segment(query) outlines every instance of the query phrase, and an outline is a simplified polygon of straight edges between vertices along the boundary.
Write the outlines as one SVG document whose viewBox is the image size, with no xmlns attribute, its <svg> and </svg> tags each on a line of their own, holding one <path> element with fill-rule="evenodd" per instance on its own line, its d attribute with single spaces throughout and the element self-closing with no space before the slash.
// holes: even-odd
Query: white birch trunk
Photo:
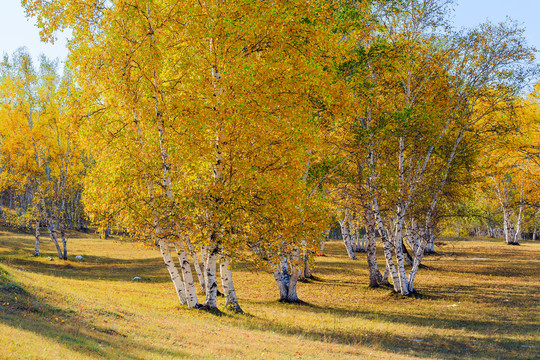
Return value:
<svg viewBox="0 0 540 360">
<path fill-rule="evenodd" d="M 170 171 L 170 164 L 167 141 L 165 118 L 159 102 L 161 87 L 161 81 L 158 69 L 154 66 L 153 73 L 154 97 L 154 111 L 158 135 L 162 175 L 162 185 L 169 203 L 167 210 L 171 212 L 175 202 Z M 182 304 L 188 304 L 189 307 L 196 307 L 199 305 L 196 297 L 191 270 L 184 251 L 178 256 L 181 262 L 184 281 L 182 281 L 166 245 L 162 239 L 159 243 L 164 259 Z M 151 19 L 151 13 L 148 4 L 147 8 L 149 23 L 149 33 L 151 36 L 151 44 L 155 47 L 154 31 Z M 155 220 L 156 231 L 161 232 L 161 225 Z M 184 259 L 187 264 L 185 267 Z"/>
<path fill-rule="evenodd" d="M 369 276 L 369 286 L 373 288 L 378 287 L 382 280 L 382 276 L 378 268 L 376 253 L 376 247 L 375 226 L 373 215 L 371 209 L 367 209 L 364 213 L 364 218 L 366 225 L 366 234 L 365 236 L 367 245 L 366 248 L 366 254 L 368 266 Z"/>
<path fill-rule="evenodd" d="M 416 274 L 418 270 L 424 254 L 424 252 L 420 246 L 418 250 L 414 259 L 413 266 L 409 274 L 408 286 L 408 290 L 410 293 L 414 292 L 414 282 Z"/>
<path fill-rule="evenodd" d="M 513 239 L 513 245 L 519 245 L 519 241 L 521 237 L 521 231 L 522 213 L 523 207 L 524 206 L 520 205 L 518 213 L 518 217 L 516 222 L 516 226 Z"/>
<path fill-rule="evenodd" d="M 200 250 L 203 267 L 203 274 L 204 280 L 203 291 L 206 292 L 206 277 L 207 277 L 205 265 L 206 264 L 207 252 L 207 248 L 206 246 L 202 246 Z"/>
<path fill-rule="evenodd" d="M 193 245 L 190 240 L 189 236 L 186 235 L 185 238 L 188 249 L 194 263 L 194 265 L 198 278 L 201 288 L 204 292 L 205 288 L 205 279 L 198 260 L 197 254 Z M 204 256 L 203 259 L 204 261 Z"/>
<path fill-rule="evenodd" d="M 509 192 L 508 186 L 506 184 L 500 185 L 495 182 L 494 189 L 497 196 L 500 204 L 503 211 L 503 232 L 505 240 L 508 245 L 519 245 L 519 241 L 517 240 L 519 235 L 521 224 L 522 205 L 523 193 L 523 186 L 521 186 L 521 190 L 520 205 L 517 222 L 518 229 L 515 229 L 511 219 L 512 215 L 512 209 L 510 205 Z"/>
<path fill-rule="evenodd" d="M 364 240 L 362 236 L 361 237 L 360 232 L 361 231 L 357 230 L 355 232 L 356 243 L 356 247 L 355 251 L 358 252 L 365 252 L 364 244 Z"/>
<path fill-rule="evenodd" d="M 400 136 L 399 143 L 399 152 L 398 154 L 399 162 L 398 166 L 399 170 L 400 185 L 399 190 L 399 200 L 397 208 L 397 217 L 394 223 L 394 250 L 396 257 L 396 261 L 398 270 L 398 274 L 400 282 L 399 286 L 402 295 L 408 295 L 408 287 L 404 261 L 403 248 L 403 228 L 405 215 L 408 205 L 403 203 L 405 182 L 404 177 L 404 151 L 405 147 L 404 138 Z M 412 192 L 413 194 L 412 188 L 409 196 L 408 203 L 410 203 Z"/>
<path fill-rule="evenodd" d="M 300 302 L 300 301 L 297 295 L 297 283 L 301 273 L 299 267 L 299 250 L 296 250 L 291 253 L 289 257 L 290 269 L 291 269 L 290 273 L 289 284 L 287 294 L 287 301 L 293 303 Z"/>
<path fill-rule="evenodd" d="M 38 218 L 35 222 L 35 238 L 36 240 L 35 245 L 34 256 L 36 256 L 36 257 L 40 255 L 39 251 L 40 241 L 40 221 Z"/>
<path fill-rule="evenodd" d="M 218 254 L 219 252 L 217 246 L 214 246 L 206 252 L 205 268 L 206 278 L 205 284 L 206 298 L 204 306 L 209 309 L 213 309 L 217 308 L 217 279 L 216 275 Z"/>
<path fill-rule="evenodd" d="M 288 271 L 285 275 L 283 271 L 280 267 L 281 266 L 280 264 L 276 266 L 276 270 L 274 272 L 274 278 L 276 281 L 280 295 L 280 297 L 279 301 L 285 302 L 287 301 L 289 280 L 288 273 Z"/>
<path fill-rule="evenodd" d="M 349 221 L 349 227 L 348 225 L 350 240 L 351 238 L 351 247 L 354 254 L 354 252 L 358 252 L 360 251 L 359 246 L 359 242 L 358 233 L 355 228 L 352 221 Z"/>
<path fill-rule="evenodd" d="M 427 236 L 428 241 L 427 242 L 426 248 L 424 252 L 426 254 L 433 254 L 435 253 L 434 242 L 435 238 L 434 237 L 434 232 L 432 228 L 425 230 L 428 232 L 424 235 Z"/>
<path fill-rule="evenodd" d="M 438 198 L 442 191 L 447 181 L 450 167 L 457 154 L 459 146 L 467 128 L 468 127 L 462 127 L 459 131 L 453 145 L 452 150 L 446 162 L 445 167 L 442 173 L 441 179 L 432 197 L 430 206 L 427 211 L 424 232 L 424 236 L 414 258 L 413 267 L 409 275 L 409 279 L 407 283 L 407 287 L 410 294 L 414 291 L 414 283 L 415 277 L 423 257 L 426 248 L 432 234 L 428 235 L 428 233 L 431 229 L 431 218 L 435 210 L 437 204 Z"/>
<path fill-rule="evenodd" d="M 184 285 L 180 275 L 175 265 L 167 244 L 166 245 L 165 241 L 160 239 L 158 243 L 164 262 L 170 275 L 181 304 L 184 306 L 187 302 Z"/>
<path fill-rule="evenodd" d="M 49 222 L 48 229 L 49 235 L 55 246 L 58 254 L 59 259 L 63 259 L 63 255 L 60 247 L 58 242 L 56 230 L 54 223 L 54 220 L 51 218 L 49 218 Z"/>
<path fill-rule="evenodd" d="M 321 256 L 324 255 L 324 250 L 326 242 L 327 242 L 331 239 L 330 238 L 331 229 L 327 229 L 324 233 L 324 235 L 321 240 L 320 247 L 320 254 Z"/>
<path fill-rule="evenodd" d="M 413 258 L 409 253 L 403 241 L 402 242 L 402 250 L 404 259 L 407 266 L 412 266 L 413 262 Z"/>
<path fill-rule="evenodd" d="M 238 302 L 233 282 L 233 278 L 231 268 L 230 260 L 226 257 L 222 257 L 220 264 L 220 275 L 224 292 L 226 299 L 225 308 L 229 309 L 237 313 L 243 313 L 243 312 Z"/>
<path fill-rule="evenodd" d="M 389 280 L 388 282 L 390 272 L 388 266 L 385 266 L 385 270 L 382 276 L 381 284 L 385 285 L 389 285 Z"/>
<path fill-rule="evenodd" d="M 341 227 L 343 242 L 344 242 L 347 253 L 350 259 L 354 260 L 358 260 L 357 259 L 353 251 L 351 244 L 351 233 L 350 235 L 348 224 L 349 226 L 350 211 L 347 210 L 344 219 L 339 221 Z"/>
<path fill-rule="evenodd" d="M 376 239 L 373 233 L 373 236 L 366 234 L 367 240 L 367 245 L 366 254 L 368 266 L 369 276 L 369 286 L 374 288 L 379 286 L 379 284 L 382 280 L 382 276 L 379 271 L 377 263 L 376 250 Z"/>
<path fill-rule="evenodd" d="M 59 224 L 61 236 L 63 247 L 63 259 L 66 260 L 67 260 L 67 240 L 66 238 L 64 225 L 61 223 Z"/>
<path fill-rule="evenodd" d="M 514 227 L 512 223 L 510 209 L 505 207 L 504 209 L 503 207 L 503 218 L 504 234 L 506 242 L 509 245 L 513 245 L 515 236 L 516 236 Z"/>
<path fill-rule="evenodd" d="M 390 240 L 382 219 L 379 209 L 377 200 L 374 198 L 373 205 L 373 212 L 375 220 L 379 228 L 381 234 L 381 238 L 383 243 L 383 248 L 386 261 L 386 268 L 392 278 L 393 285 L 396 292 L 400 292 L 400 281 L 396 267 L 393 261 L 392 248 L 392 244 Z"/>
<path fill-rule="evenodd" d="M 297 284 L 300 274 L 299 267 L 298 269 L 298 264 L 291 264 L 291 277 L 290 277 L 288 290 L 287 297 L 288 302 L 298 302 L 300 301 L 297 295 Z"/>
<path fill-rule="evenodd" d="M 192 274 L 191 268 L 185 251 L 184 246 L 181 242 L 176 242 L 175 247 L 178 257 L 183 277 L 187 306 L 188 304 L 188 308 L 200 308 L 196 293 L 194 280 Z"/>
<path fill-rule="evenodd" d="M 520 187 L 520 200 L 518 213 L 518 217 L 516 223 L 516 227 L 514 236 L 513 241 L 513 245 L 519 245 L 519 241 L 521 238 L 521 227 L 523 208 L 523 199 L 524 187 L 523 182 L 521 182 Z"/>
<path fill-rule="evenodd" d="M 301 276 L 300 278 L 303 279 L 312 279 L 313 277 L 310 267 L 309 258 L 309 252 L 306 250 L 303 255 L 303 264 Z"/>
<path fill-rule="evenodd" d="M 300 274 L 300 280 L 304 280 L 312 278 L 311 269 L 310 271 L 309 257 L 310 253 L 307 247 L 307 245 L 305 241 L 303 241 L 302 244 L 303 249 L 303 253 L 301 258 L 302 260 L 302 264 Z"/>
<path fill-rule="evenodd" d="M 394 252 L 395 252 L 399 278 L 400 282 L 400 291 L 402 295 L 409 295 L 407 277 L 405 269 L 405 264 L 403 250 L 403 237 L 404 209 L 400 206 L 398 209 L 398 217 L 395 226 L 395 233 L 396 235 L 394 241 Z"/>
<path fill-rule="evenodd" d="M 297 295 L 296 287 L 300 274 L 297 261 L 298 259 L 298 251 L 296 251 L 287 258 L 283 258 L 281 262 L 276 266 L 276 270 L 274 272 L 274 277 L 280 293 L 280 297 L 279 301 L 282 302 L 295 303 L 300 301 Z M 289 272 L 289 264 L 291 269 Z"/>
<path fill-rule="evenodd" d="M 413 219 L 411 219 L 410 224 L 410 226 L 405 226 L 406 236 L 407 241 L 411 247 L 413 254 L 414 257 L 416 253 L 419 246 L 420 246 L 418 229 L 416 225 L 416 221 Z"/>
<path fill-rule="evenodd" d="M 408 285 L 408 291 L 413 294 L 414 291 L 414 285 L 415 277 L 418 271 L 421 262 L 425 253 L 425 249 L 429 241 L 429 237 L 427 233 L 429 227 L 430 226 L 426 225 L 426 229 L 424 229 L 424 237 L 423 237 L 419 247 L 417 249 L 414 259 L 413 266 L 409 274 Z M 428 221 L 430 220 L 428 217 Z"/>
<path fill-rule="evenodd" d="M 367 252 L 367 232 L 365 236 L 358 235 L 360 236 L 360 250 L 363 252 Z"/>
<path fill-rule="evenodd" d="M 536 240 L 537 226 L 537 214 L 535 210 L 534 215 L 534 227 L 532 236 L 532 240 L 534 241 Z"/>
<path fill-rule="evenodd" d="M 207 252 L 207 248 L 206 246 L 202 246 L 200 250 L 201 254 L 202 263 L 204 264 L 206 260 Z"/>
</svg>

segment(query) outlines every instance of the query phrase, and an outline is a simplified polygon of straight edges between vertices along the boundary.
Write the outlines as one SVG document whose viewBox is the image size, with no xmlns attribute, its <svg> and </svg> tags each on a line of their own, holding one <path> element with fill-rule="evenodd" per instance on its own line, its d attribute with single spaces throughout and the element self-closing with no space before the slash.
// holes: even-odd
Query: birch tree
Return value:
<svg viewBox="0 0 540 360">
<path fill-rule="evenodd" d="M 323 2 L 306 5 L 301 1 L 261 4 L 204 1 L 197 4 L 173 1 L 122 1 L 114 3 L 99 1 L 89 4 L 74 0 L 59 4 L 42 1 L 25 1 L 29 14 L 38 16 L 45 38 L 53 37 L 56 30 L 68 27 L 73 30 L 71 61 L 78 81 L 87 93 L 83 119 L 88 135 L 92 135 L 96 164 L 89 179 L 88 210 L 97 215 L 114 205 L 114 220 L 146 239 L 156 238 L 171 243 L 181 242 L 188 234 L 195 249 L 204 250 L 206 308 L 216 308 L 216 275 L 218 258 L 233 262 L 256 229 L 270 221 L 255 215 L 263 208 L 270 209 L 276 198 L 292 204 L 305 193 L 305 187 L 298 183 L 303 166 L 307 161 L 310 138 L 314 128 L 310 95 L 323 73 L 319 48 L 324 46 L 328 32 L 324 22 L 334 4 Z M 229 301 L 235 302 L 231 273 L 223 270 Z M 296 216 L 301 210 L 301 204 L 288 205 L 284 216 Z M 109 183 L 116 194 L 103 194 L 102 181 Z M 287 237 L 287 244 L 316 240 Z M 109 166 L 117 170 L 110 179 L 105 179 Z M 280 239 L 266 239 L 267 243 L 282 244 Z M 305 222 L 294 221 L 306 228 Z"/>
</svg>

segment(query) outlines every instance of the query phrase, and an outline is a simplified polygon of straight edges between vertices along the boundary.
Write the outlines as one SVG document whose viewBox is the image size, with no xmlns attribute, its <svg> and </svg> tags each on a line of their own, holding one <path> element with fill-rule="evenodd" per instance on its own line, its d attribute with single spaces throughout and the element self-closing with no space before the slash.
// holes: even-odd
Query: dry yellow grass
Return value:
<svg viewBox="0 0 540 360">
<path fill-rule="evenodd" d="M 299 284 L 299 294 L 306 306 L 276 303 L 277 290 L 270 274 L 255 271 L 245 264 L 237 264 L 234 273 L 238 296 L 246 314 L 214 313 L 186 309 L 180 306 L 158 251 L 78 233 L 73 234 L 68 245 L 70 253 L 68 262 L 55 259 L 53 246 L 44 238 L 41 257 L 33 258 L 33 239 L 31 235 L 2 231 L 0 238 L 0 358 L 19 359 L 173 359 L 183 358 L 206 359 L 394 359 L 413 358 L 454 359 L 539 359 L 540 243 L 525 242 L 521 247 L 507 247 L 502 240 L 444 239 L 436 255 L 425 258 L 428 269 L 421 269 L 416 284 L 419 296 L 407 298 L 395 295 L 387 288 L 367 289 L 367 266 L 363 255 L 359 261 L 348 260 L 342 243 L 331 241 L 327 246 L 326 256 L 317 258 L 314 270 L 316 280 Z M 80 263 L 73 259 L 78 253 L 85 257 Z M 143 282 L 131 282 L 134 276 L 142 276 Z"/>
</svg>

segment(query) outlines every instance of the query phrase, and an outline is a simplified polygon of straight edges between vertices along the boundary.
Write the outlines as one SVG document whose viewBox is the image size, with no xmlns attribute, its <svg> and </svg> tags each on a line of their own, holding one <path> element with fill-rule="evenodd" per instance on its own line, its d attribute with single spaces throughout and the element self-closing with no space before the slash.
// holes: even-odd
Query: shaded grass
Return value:
<svg viewBox="0 0 540 360">
<path fill-rule="evenodd" d="M 507 247 L 502 240 L 445 239 L 437 249 L 438 253 L 425 258 L 426 268 L 417 275 L 417 296 L 405 298 L 395 294 L 388 288 L 368 289 L 367 284 L 367 267 L 363 254 L 357 262 L 349 260 L 341 242 L 329 242 L 325 257 L 317 257 L 314 269 L 315 279 L 299 285 L 299 294 L 305 304 L 285 304 L 277 302 L 277 290 L 271 275 L 242 263 L 234 265 L 235 284 L 245 315 L 238 315 L 223 311 L 212 313 L 186 309 L 180 306 L 158 251 L 134 245 L 101 240 L 93 235 L 72 233 L 68 245 L 71 254 L 68 261 L 54 259 L 54 247 L 44 239 L 42 257 L 33 258 L 33 240 L 30 235 L 0 231 L 0 348 L 5 349 L 0 357 L 42 359 L 58 358 L 73 359 L 100 358 L 152 359 L 203 358 L 289 359 L 428 358 L 453 359 L 539 359 L 539 307 L 540 244 L 527 242 L 520 247 Z M 141 276 L 144 282 L 130 282 L 134 276 Z M 85 257 L 81 262 L 74 261 L 74 255 Z M 225 299 L 219 298 L 221 308 Z"/>
</svg>

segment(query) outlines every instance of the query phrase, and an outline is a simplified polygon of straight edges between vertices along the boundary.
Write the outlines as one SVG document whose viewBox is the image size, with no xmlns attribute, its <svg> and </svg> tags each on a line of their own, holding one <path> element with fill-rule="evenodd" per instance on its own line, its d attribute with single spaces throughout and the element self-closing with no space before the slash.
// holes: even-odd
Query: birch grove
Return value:
<svg viewBox="0 0 540 360">
<path fill-rule="evenodd" d="M 351 52 L 351 58 L 340 66 L 336 75 L 343 85 L 343 94 L 350 94 L 349 98 L 337 98 L 335 112 L 339 114 L 334 143 L 340 143 L 343 158 L 342 175 L 336 178 L 338 193 L 336 201 L 373 215 L 372 220 L 380 233 L 388 272 L 396 292 L 407 295 L 414 291 L 414 281 L 422 259 L 428 247 L 432 251 L 434 222 L 441 196 L 465 159 L 469 157 L 468 153 L 482 138 L 477 135 L 497 126 L 495 114 L 512 106 L 516 96 L 533 70 L 531 49 L 523 47 L 520 30 L 513 24 L 483 25 L 466 33 L 451 34 L 443 15 L 448 12 L 449 1 L 405 1 L 401 12 L 380 12 L 383 38 L 364 39 L 363 43 L 367 44 L 365 52 Z M 404 247 L 407 241 L 411 247 L 412 270 L 407 274 Z M 344 241 L 350 236 L 346 230 Z M 372 280 L 377 277 L 373 271 Z"/>
<path fill-rule="evenodd" d="M 35 239 L 34 255 L 39 257 L 42 226 L 46 227 L 51 240 L 54 244 L 59 258 L 66 260 L 68 255 L 67 240 L 67 230 L 80 228 L 85 217 L 81 205 L 82 180 L 88 164 L 85 154 L 78 144 L 72 124 L 72 108 L 77 102 L 77 91 L 73 85 L 68 68 L 62 79 L 57 72 L 57 64 L 42 57 L 38 69 L 35 68 L 29 55 L 21 49 L 10 58 L 6 56 L 1 66 L 1 81 L 2 101 L 0 111 L 0 175 L 2 179 L 0 186 L 0 210 L 4 224 L 25 229 L 34 227 Z"/>
<path fill-rule="evenodd" d="M 25 71 L 24 64 L 3 64 L 2 91 L 2 117 L 11 121 L 0 128 L 1 213 L 5 223 L 21 222 L 23 212 L 36 233 L 35 253 L 39 255 L 40 229 L 45 224 L 60 258 L 67 258 L 67 228 L 88 220 L 102 232 L 120 228 L 134 239 L 159 249 L 180 303 L 190 308 L 217 309 L 220 284 L 227 309 L 242 314 L 240 287 L 234 284 L 235 265 L 242 261 L 264 269 L 273 277 L 281 302 L 302 302 L 299 281 L 316 277 L 318 266 L 312 255 L 322 251 L 332 223 L 340 225 L 343 254 L 355 268 L 367 260 L 370 287 L 389 286 L 402 295 L 414 294 L 417 274 L 425 254 L 437 252 L 435 240 L 444 221 L 475 194 L 469 188 L 490 189 L 500 205 L 507 243 L 517 243 L 527 211 L 533 207 L 533 180 L 539 165 L 537 148 L 526 141 L 513 149 L 520 166 L 519 175 L 506 161 L 481 184 L 475 170 L 510 142 L 501 134 L 520 133 L 509 119 L 519 112 L 520 96 L 536 73 L 532 48 L 526 47 L 521 29 L 514 23 L 486 24 L 456 33 L 449 20 L 452 0 L 359 1 L 309 1 L 238 2 L 211 0 L 195 2 L 166 0 L 66 1 L 22 0 L 29 16 L 37 16 L 44 40 L 53 40 L 56 32 L 67 28 L 73 31 L 68 62 L 69 78 L 62 83 L 45 61 L 41 84 L 35 86 L 32 71 Z M 498 146 L 488 157 L 480 148 L 496 136 Z M 6 136 L 13 129 L 29 129 L 31 137 Z M 27 154 L 22 161 L 11 149 L 22 144 Z M 527 134 L 536 134 L 535 122 L 529 119 Z M 18 66 L 22 75 L 11 75 L 9 68 Z M 31 164 L 24 174 L 22 162 Z"/>
</svg>

